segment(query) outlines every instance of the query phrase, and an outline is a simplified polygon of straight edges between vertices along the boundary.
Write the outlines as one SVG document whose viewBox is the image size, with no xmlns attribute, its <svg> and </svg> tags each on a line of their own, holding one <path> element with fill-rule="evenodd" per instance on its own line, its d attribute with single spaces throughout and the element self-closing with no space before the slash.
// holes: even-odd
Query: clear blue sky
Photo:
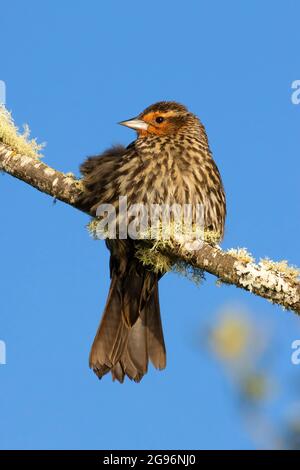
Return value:
<svg viewBox="0 0 300 470">
<path fill-rule="evenodd" d="M 131 130 L 115 125 L 118 121 L 134 116 L 146 106 L 158 100 L 173 99 L 185 104 L 200 117 L 206 126 L 214 155 L 223 176 L 228 202 L 227 229 L 223 247 L 247 246 L 254 255 L 288 260 L 299 265 L 299 184 L 300 106 L 291 104 L 291 82 L 299 78 L 300 6 L 298 1 L 158 1 L 65 2 L 12 1 L 1 4 L 1 49 L 0 78 L 7 84 L 7 104 L 18 124 L 29 123 L 34 136 L 47 143 L 45 161 L 57 169 L 78 173 L 78 166 L 85 156 L 101 151 L 113 143 L 128 143 L 135 137 Z M 283 373 L 290 371 L 290 345 L 292 340 L 300 337 L 300 321 L 293 315 L 233 287 L 216 288 L 212 276 L 200 288 L 173 274 L 166 276 L 160 286 L 161 304 L 169 364 L 164 372 L 150 371 L 140 384 L 128 382 L 120 386 L 107 377 L 100 382 L 88 367 L 89 349 L 101 315 L 108 288 L 108 256 L 103 243 L 91 240 L 85 229 L 88 217 L 61 203 L 53 204 L 49 197 L 6 175 L 0 175 L 1 312 L 0 317 L 0 338 L 7 344 L 7 366 L 0 365 L 0 448 L 92 448 L 127 449 L 252 448 L 254 444 L 243 425 L 221 368 L 196 346 L 196 333 L 225 303 L 241 303 L 281 331 L 280 354 Z"/>
</svg>

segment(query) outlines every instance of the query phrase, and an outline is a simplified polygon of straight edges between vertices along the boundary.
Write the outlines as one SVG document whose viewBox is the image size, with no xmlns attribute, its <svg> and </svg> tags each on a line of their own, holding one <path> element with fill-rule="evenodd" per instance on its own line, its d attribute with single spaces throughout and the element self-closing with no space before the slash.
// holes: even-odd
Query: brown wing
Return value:
<svg viewBox="0 0 300 470">
<path fill-rule="evenodd" d="M 126 152 L 126 148 L 123 146 L 114 146 L 101 154 L 94 156 L 88 157 L 84 163 L 80 166 L 80 170 L 83 176 L 84 192 L 82 196 L 82 200 L 83 208 L 95 214 L 98 205 L 101 203 L 108 203 L 117 198 L 117 188 L 114 182 L 118 168 L 119 168 L 123 157 Z"/>
</svg>

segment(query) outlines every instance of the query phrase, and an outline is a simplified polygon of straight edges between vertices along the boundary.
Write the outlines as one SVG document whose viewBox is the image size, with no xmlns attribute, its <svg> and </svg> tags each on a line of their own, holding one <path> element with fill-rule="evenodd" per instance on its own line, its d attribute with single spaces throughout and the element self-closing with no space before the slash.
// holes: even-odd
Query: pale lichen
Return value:
<svg viewBox="0 0 300 470">
<path fill-rule="evenodd" d="M 300 272 L 299 268 L 293 266 L 289 266 L 286 260 L 276 262 L 267 258 L 262 259 L 256 264 L 252 255 L 244 248 L 228 249 L 227 253 L 233 256 L 236 260 L 234 267 L 238 276 L 238 285 L 250 291 L 262 295 L 273 303 L 281 304 L 284 308 L 291 309 L 294 305 L 300 301 L 298 285 Z"/>
<path fill-rule="evenodd" d="M 255 260 L 251 253 L 248 252 L 246 248 L 235 248 L 237 249 L 232 248 L 227 250 L 227 253 L 243 263 L 250 263 L 255 261 Z"/>
<path fill-rule="evenodd" d="M 57 172 L 53 169 L 48 167 L 44 169 L 44 171 L 45 175 L 50 177 L 55 175 L 56 173 Z"/>
<path fill-rule="evenodd" d="M 262 258 L 259 263 L 261 266 L 268 270 L 279 273 L 283 274 L 285 278 L 289 278 L 291 281 L 295 281 L 295 282 L 299 281 L 300 271 L 299 267 L 293 266 L 288 264 L 287 260 L 282 260 L 278 262 L 276 262 L 268 258 Z"/>
<path fill-rule="evenodd" d="M 147 246 L 143 244 L 137 245 L 136 256 L 142 263 L 142 264 L 148 267 L 153 271 L 157 273 L 162 273 L 166 272 L 171 271 L 173 266 L 174 266 L 174 262 L 166 255 L 160 252 L 156 244 L 151 247 Z"/>
<path fill-rule="evenodd" d="M 283 307 L 288 309 L 300 301 L 299 291 L 296 286 L 291 285 L 291 278 L 277 270 L 271 270 L 269 265 L 267 268 L 262 262 L 257 264 L 251 263 L 244 263 L 237 260 L 234 266 L 239 277 L 238 284 L 251 292 L 253 292 L 262 294 L 272 302 L 281 304 Z"/>
<path fill-rule="evenodd" d="M 15 153 L 34 158 L 38 159 L 42 157 L 41 151 L 45 144 L 38 144 L 35 139 L 30 139 L 30 130 L 27 124 L 23 126 L 23 132 L 19 131 L 14 122 L 10 112 L 2 105 L 0 105 L 0 142 L 6 145 Z"/>
<path fill-rule="evenodd" d="M 59 180 L 58 176 L 57 179 L 56 177 L 52 184 L 53 188 L 56 186 Z"/>
<path fill-rule="evenodd" d="M 197 285 L 199 285 L 204 278 L 204 271 L 201 269 L 191 265 L 185 261 L 178 258 L 175 259 L 161 252 L 171 251 L 174 250 L 174 245 L 171 240 L 162 242 L 162 240 L 154 240 L 152 246 L 150 247 L 145 244 L 138 244 L 136 252 L 136 256 L 144 265 L 149 267 L 152 270 L 157 273 L 174 272 L 187 278 Z"/>
<path fill-rule="evenodd" d="M 184 235 L 182 232 L 182 226 L 171 224 L 168 228 L 164 228 L 160 225 L 155 228 L 155 238 L 151 238 L 154 234 L 153 228 L 140 233 L 139 240 L 136 241 L 136 248 L 135 255 L 143 264 L 156 273 L 174 272 L 184 276 L 198 285 L 204 278 L 204 273 L 202 269 L 192 266 L 186 261 L 184 261 L 179 258 L 181 251 L 187 254 L 191 249 L 190 254 L 196 249 L 200 249 L 202 245 L 203 241 L 195 238 L 195 231 L 193 230 Z M 102 239 L 106 237 L 106 231 L 99 224 L 99 218 L 93 218 L 87 226 L 90 235 L 95 239 Z M 174 252 L 175 248 L 178 253 L 178 258 L 167 254 Z"/>
<path fill-rule="evenodd" d="M 97 228 L 98 222 L 99 222 L 97 218 L 92 218 L 89 223 L 88 223 L 86 227 L 87 227 L 88 231 L 92 238 L 97 239 Z"/>
</svg>

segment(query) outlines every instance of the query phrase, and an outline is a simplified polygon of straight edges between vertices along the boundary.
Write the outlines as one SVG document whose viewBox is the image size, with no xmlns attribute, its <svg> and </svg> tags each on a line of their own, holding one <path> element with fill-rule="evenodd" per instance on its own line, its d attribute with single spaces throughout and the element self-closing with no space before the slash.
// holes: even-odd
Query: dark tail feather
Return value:
<svg viewBox="0 0 300 470">
<path fill-rule="evenodd" d="M 149 357 L 152 363 L 156 368 L 161 370 L 166 367 L 166 354 L 161 318 L 159 302 L 158 289 L 158 281 L 152 295 L 146 307 L 147 325 L 147 337 L 148 351 Z"/>
<path fill-rule="evenodd" d="M 142 276 L 135 274 L 139 279 L 134 279 L 134 273 L 127 276 L 125 284 L 114 274 L 112 278 L 110 289 L 104 313 L 91 349 L 90 358 L 90 366 L 100 378 L 111 370 L 113 379 L 123 382 L 126 375 L 138 383 L 147 371 L 149 358 L 156 368 L 163 369 L 166 365 L 166 353 L 161 322 L 158 295 L 158 281 L 155 275 L 145 271 L 146 275 Z M 151 292 L 148 291 L 151 284 Z M 129 285 L 127 280 L 131 281 Z"/>
</svg>

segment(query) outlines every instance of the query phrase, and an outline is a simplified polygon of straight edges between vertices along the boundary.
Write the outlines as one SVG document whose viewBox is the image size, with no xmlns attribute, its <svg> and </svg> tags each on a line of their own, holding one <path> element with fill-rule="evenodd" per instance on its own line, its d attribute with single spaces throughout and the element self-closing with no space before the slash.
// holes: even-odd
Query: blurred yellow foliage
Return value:
<svg viewBox="0 0 300 470">
<path fill-rule="evenodd" d="M 258 373 L 254 373 L 247 375 L 242 385 L 243 391 L 248 399 L 255 400 L 260 400 L 266 397 L 267 389 L 267 379 L 266 374 Z"/>
<path fill-rule="evenodd" d="M 240 358 L 245 352 L 248 346 L 251 332 L 251 328 L 245 317 L 237 315 L 233 313 L 223 313 L 212 332 L 211 339 L 212 346 L 216 354 L 221 358 L 227 360 L 235 360 Z"/>
</svg>

